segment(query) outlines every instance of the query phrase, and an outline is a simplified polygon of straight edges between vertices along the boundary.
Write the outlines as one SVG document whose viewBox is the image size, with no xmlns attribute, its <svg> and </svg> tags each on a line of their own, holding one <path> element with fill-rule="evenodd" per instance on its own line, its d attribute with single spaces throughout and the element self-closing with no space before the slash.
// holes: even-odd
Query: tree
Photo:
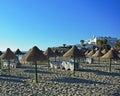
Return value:
<svg viewBox="0 0 120 96">
<path fill-rule="evenodd" d="M 101 48 L 103 44 L 103 41 L 101 40 L 97 40 L 97 46 L 99 46 Z"/>
<path fill-rule="evenodd" d="M 107 45 L 108 41 L 109 40 L 105 39 L 103 41 L 103 45 Z"/>
<path fill-rule="evenodd" d="M 103 41 L 103 43 L 102 48 L 108 50 L 112 49 L 111 48 L 110 44 L 109 46 L 108 44 L 108 40 L 105 38 Z"/>
<path fill-rule="evenodd" d="M 114 47 L 119 49 L 120 47 L 120 40 L 117 40 L 115 43 Z"/>
<path fill-rule="evenodd" d="M 66 47 L 66 44 L 63 44 L 63 47 Z"/>
<path fill-rule="evenodd" d="M 100 49 L 104 49 L 109 50 L 111 49 L 111 47 L 108 43 L 108 40 L 106 38 L 103 40 L 97 40 L 97 45 Z"/>
<path fill-rule="evenodd" d="M 84 40 L 80 40 L 81 45 L 84 46 Z"/>
</svg>

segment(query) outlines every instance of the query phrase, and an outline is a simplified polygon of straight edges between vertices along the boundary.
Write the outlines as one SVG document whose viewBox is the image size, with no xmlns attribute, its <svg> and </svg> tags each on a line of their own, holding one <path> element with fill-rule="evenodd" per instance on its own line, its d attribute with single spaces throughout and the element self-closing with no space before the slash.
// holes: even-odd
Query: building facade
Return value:
<svg viewBox="0 0 120 96">
<path fill-rule="evenodd" d="M 108 44 L 109 44 L 112 48 L 117 40 L 117 38 L 109 37 L 104 37 L 100 36 L 98 37 L 94 35 L 93 34 L 93 38 L 89 40 L 87 40 L 87 44 L 92 44 L 97 45 L 97 40 L 105 40 L 106 39 Z"/>
</svg>

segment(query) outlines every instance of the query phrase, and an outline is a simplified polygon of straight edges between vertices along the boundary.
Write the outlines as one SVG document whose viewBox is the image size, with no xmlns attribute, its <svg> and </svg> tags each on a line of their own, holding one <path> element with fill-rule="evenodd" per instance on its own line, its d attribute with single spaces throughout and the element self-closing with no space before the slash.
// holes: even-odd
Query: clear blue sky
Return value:
<svg viewBox="0 0 120 96">
<path fill-rule="evenodd" d="M 120 0 L 0 0 L 0 50 L 7 50 L 5 49 L 9 47 L 13 50 L 17 50 L 15 49 L 19 48 L 22 50 L 27 50 L 35 45 L 39 47 L 39 48 L 43 50 L 47 49 L 47 47 L 56 46 L 62 45 L 63 43 L 70 44 L 78 44 L 81 39 L 85 40 L 88 39 L 92 38 L 93 33 L 94 34 L 98 36 L 109 36 L 119 38 L 120 36 Z"/>
</svg>

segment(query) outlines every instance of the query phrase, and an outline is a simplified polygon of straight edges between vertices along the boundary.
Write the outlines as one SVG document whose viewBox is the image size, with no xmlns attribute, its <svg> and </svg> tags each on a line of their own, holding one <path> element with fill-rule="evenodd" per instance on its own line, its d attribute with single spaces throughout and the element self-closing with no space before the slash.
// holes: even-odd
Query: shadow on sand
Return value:
<svg viewBox="0 0 120 96">
<path fill-rule="evenodd" d="M 37 72 L 40 74 L 56 74 L 52 72 L 43 71 L 38 70 Z M 33 70 L 24 70 L 24 72 L 31 73 L 35 73 L 35 69 L 31 69 Z"/>
<path fill-rule="evenodd" d="M 67 83 L 81 83 L 94 84 L 109 84 L 107 83 L 100 82 L 89 80 L 77 78 L 67 77 L 63 77 L 65 78 L 54 79 L 50 80 L 54 82 Z"/>
<path fill-rule="evenodd" d="M 14 78 L 19 79 L 30 79 L 30 77 L 22 76 L 18 76 L 6 75 L 0 75 L 0 76 L 8 78 L 12 78 L 16 79 Z"/>
<path fill-rule="evenodd" d="M 117 67 L 116 70 L 120 71 L 119 67 L 118 69 Z"/>
<path fill-rule="evenodd" d="M 83 72 L 90 72 L 94 73 L 98 75 L 102 75 L 113 76 L 120 76 L 120 73 L 114 73 L 101 71 L 97 70 L 87 69 L 81 69 L 78 71 Z"/>
<path fill-rule="evenodd" d="M 90 66 L 92 65 L 87 65 L 87 67 L 105 67 L 107 65 L 102 66 L 104 65 L 94 65 Z"/>
<path fill-rule="evenodd" d="M 19 68 L 26 69 L 33 69 L 33 67 L 31 66 L 22 66 Z"/>
<path fill-rule="evenodd" d="M 17 76 L 5 75 L 1 75 L 2 78 L 0 78 L 0 82 L 1 81 L 13 82 L 18 83 L 24 83 L 27 82 L 23 80 L 26 79 L 31 79 L 29 77 L 21 76 Z"/>
</svg>

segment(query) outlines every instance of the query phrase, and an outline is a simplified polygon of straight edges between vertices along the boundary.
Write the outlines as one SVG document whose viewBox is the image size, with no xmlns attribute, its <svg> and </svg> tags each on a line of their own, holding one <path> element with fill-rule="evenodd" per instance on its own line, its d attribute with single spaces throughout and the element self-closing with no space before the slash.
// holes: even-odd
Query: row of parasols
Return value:
<svg viewBox="0 0 120 96">
<path fill-rule="evenodd" d="M 111 59 L 119 59 L 118 52 L 117 52 L 113 49 L 112 49 L 107 52 L 106 50 L 100 51 L 102 50 L 96 50 L 98 51 L 93 50 L 89 52 L 87 50 L 85 53 L 79 50 L 76 46 L 72 46 L 72 48 L 68 50 L 65 54 L 62 55 L 63 59 L 69 59 L 73 58 L 75 61 L 75 58 L 85 58 L 90 56 L 96 58 L 94 57 L 99 57 L 99 58 L 101 57 L 103 59 L 110 59 L 110 72 L 111 70 Z M 49 58 L 51 57 L 55 57 L 60 56 L 60 54 L 57 50 L 54 52 L 50 49 L 52 48 L 49 48 L 44 52 L 41 50 L 36 46 L 35 46 L 29 50 L 26 54 L 24 54 L 21 60 L 21 62 L 31 62 L 35 64 L 36 78 L 36 82 L 38 82 L 37 75 L 37 63 L 38 61 L 42 62 L 40 61 L 46 61 L 47 59 L 48 63 L 48 68 L 49 66 Z M 23 53 L 18 50 L 14 53 L 15 52 L 12 52 L 10 48 L 7 48 L 6 52 L 2 54 L 1 52 L 0 60 L 2 61 L 7 60 L 9 63 L 12 59 L 13 60 L 17 62 L 19 62 L 19 60 L 17 56 L 15 55 L 22 55 Z"/>
<path fill-rule="evenodd" d="M 50 57 L 55 57 L 60 56 L 60 54 L 56 49 L 54 53 L 51 48 L 49 48 L 44 52 L 37 47 L 35 46 L 31 49 L 25 54 L 24 55 L 23 54 L 19 49 L 14 53 L 12 52 L 10 48 L 7 49 L 5 53 L 2 54 L 2 52 L 0 52 L 0 56 L 1 54 L 0 58 L 3 62 L 3 60 L 9 60 L 7 61 L 13 60 L 17 62 L 19 62 L 18 58 L 17 57 L 18 55 L 23 55 L 22 58 L 21 61 L 23 63 L 27 62 L 31 62 L 44 61 L 49 60 Z M 118 57 L 119 52 L 118 52 L 113 49 L 109 50 L 110 51 L 105 50 L 105 49 L 101 51 L 102 50 L 96 50 L 98 51 L 93 50 L 89 52 L 90 51 L 87 51 L 84 53 L 81 51 L 75 46 L 72 47 L 72 48 L 68 50 L 64 55 L 63 53 L 63 60 L 65 59 L 78 58 L 82 58 L 91 57 L 95 58 L 108 59 L 119 59 L 119 55 Z"/>
</svg>

